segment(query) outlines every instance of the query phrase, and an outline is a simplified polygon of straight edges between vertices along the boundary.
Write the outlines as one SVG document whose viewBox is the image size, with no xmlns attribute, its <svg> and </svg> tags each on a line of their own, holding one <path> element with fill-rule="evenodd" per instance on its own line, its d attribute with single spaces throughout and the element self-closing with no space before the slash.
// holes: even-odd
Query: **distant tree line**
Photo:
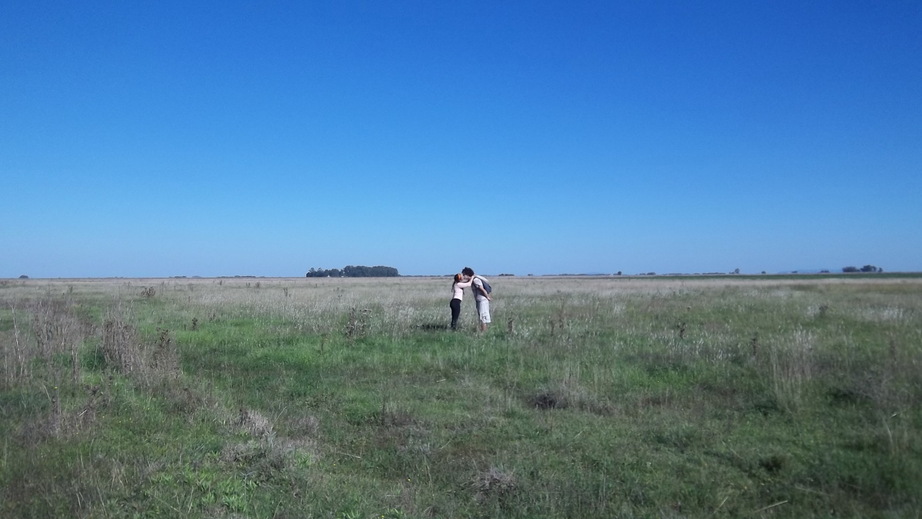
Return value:
<svg viewBox="0 0 922 519">
<path fill-rule="evenodd" d="M 341 269 L 332 269 L 312 268 L 307 272 L 306 277 L 398 277 L 399 275 L 397 268 L 382 266 L 353 266 L 349 265 Z"/>
<path fill-rule="evenodd" d="M 844 273 L 855 273 L 859 272 L 866 273 L 881 273 L 885 271 L 883 269 L 872 265 L 866 265 L 860 268 L 853 266 L 848 266 L 843 268 L 842 271 Z"/>
</svg>

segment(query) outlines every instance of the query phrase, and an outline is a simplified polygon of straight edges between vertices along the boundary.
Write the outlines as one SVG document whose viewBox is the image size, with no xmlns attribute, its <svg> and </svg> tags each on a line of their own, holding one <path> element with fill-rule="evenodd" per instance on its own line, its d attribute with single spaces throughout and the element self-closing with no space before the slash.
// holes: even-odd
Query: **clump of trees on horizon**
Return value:
<svg viewBox="0 0 922 519">
<path fill-rule="evenodd" d="M 306 277 L 399 277 L 399 273 L 397 269 L 393 267 L 383 266 L 353 266 L 349 265 L 341 269 L 332 269 L 312 268 L 307 272 Z"/>
<path fill-rule="evenodd" d="M 882 273 L 884 269 L 871 265 L 866 265 L 860 268 L 852 266 L 843 267 L 842 272 L 845 273 L 855 273 L 859 272 L 866 273 Z"/>
</svg>

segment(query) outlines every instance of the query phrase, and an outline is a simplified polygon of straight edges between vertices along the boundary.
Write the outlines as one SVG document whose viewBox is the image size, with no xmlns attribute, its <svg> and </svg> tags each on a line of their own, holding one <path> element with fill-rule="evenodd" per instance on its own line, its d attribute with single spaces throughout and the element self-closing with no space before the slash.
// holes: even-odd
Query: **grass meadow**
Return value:
<svg viewBox="0 0 922 519">
<path fill-rule="evenodd" d="M 475 331 L 472 300 L 464 300 L 462 331 L 448 332 L 448 278 L 317 279 L 234 278 L 223 279 L 0 280 L 0 516 L 12 518 L 86 518 L 161 517 L 217 518 L 644 517 L 921 517 L 922 506 L 922 278 L 907 275 L 843 276 L 822 277 L 618 278 L 494 278 L 494 323 L 484 335 Z"/>
</svg>

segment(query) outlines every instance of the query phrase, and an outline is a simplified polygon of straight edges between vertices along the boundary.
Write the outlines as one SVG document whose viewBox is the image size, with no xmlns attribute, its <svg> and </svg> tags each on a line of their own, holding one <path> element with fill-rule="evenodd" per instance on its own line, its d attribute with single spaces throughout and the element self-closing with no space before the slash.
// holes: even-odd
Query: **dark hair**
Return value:
<svg viewBox="0 0 922 519">
<path fill-rule="evenodd" d="M 469 276 L 474 276 L 475 274 L 475 272 L 469 267 L 464 267 L 462 270 L 462 274 Z"/>
<path fill-rule="evenodd" d="M 461 274 L 455 274 L 453 278 L 452 286 L 454 286 L 454 284 L 459 282 L 463 279 L 462 278 Z"/>
</svg>

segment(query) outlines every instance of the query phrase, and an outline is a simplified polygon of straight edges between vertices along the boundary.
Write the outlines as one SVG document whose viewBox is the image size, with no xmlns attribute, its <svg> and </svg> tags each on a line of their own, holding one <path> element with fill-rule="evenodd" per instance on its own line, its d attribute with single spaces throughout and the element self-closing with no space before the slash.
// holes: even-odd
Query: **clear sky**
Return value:
<svg viewBox="0 0 922 519">
<path fill-rule="evenodd" d="M 398 1 L 87 1 L 5 0 L 0 12 L 0 277 L 302 276 L 311 268 L 387 265 L 409 275 L 450 274 L 468 265 L 485 274 L 763 272 L 873 265 L 892 271 L 922 271 L 922 1 L 867 1 Z"/>
</svg>

